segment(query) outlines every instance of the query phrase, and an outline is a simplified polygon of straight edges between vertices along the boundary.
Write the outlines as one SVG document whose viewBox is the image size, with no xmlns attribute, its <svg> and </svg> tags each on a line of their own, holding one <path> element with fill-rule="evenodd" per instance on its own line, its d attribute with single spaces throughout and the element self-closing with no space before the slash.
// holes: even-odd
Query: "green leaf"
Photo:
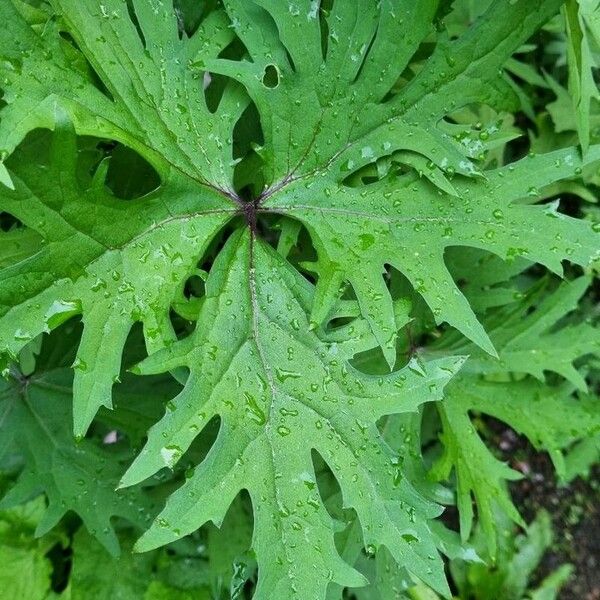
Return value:
<svg viewBox="0 0 600 600">
<path fill-rule="evenodd" d="M 526 436 L 537 449 L 549 452 L 559 476 L 563 479 L 567 473 L 563 451 L 579 440 L 597 436 L 600 430 L 597 401 L 572 398 L 569 389 L 560 388 L 556 389 L 530 380 L 510 384 L 487 382 L 465 376 L 448 388 L 446 400 L 440 407 L 444 428 L 443 441 L 446 452 L 432 473 L 436 478 L 445 479 L 452 467 L 456 470 L 457 484 L 457 495 L 463 539 L 469 539 L 473 520 L 472 494 L 476 502 L 478 516 L 488 537 L 490 555 L 494 556 L 498 531 L 494 511 L 496 502 L 516 522 L 523 525 L 523 521 L 511 500 L 503 480 L 519 480 L 522 476 L 494 457 L 478 434 L 469 417 L 469 412 L 474 411 L 492 416 L 505 422 L 518 432 Z"/>
<path fill-rule="evenodd" d="M 516 475 L 484 444 L 485 414 L 500 418 L 550 453 L 562 478 L 590 465 L 588 440 L 597 434 L 596 374 L 586 369 L 589 354 L 598 351 L 593 294 L 586 289 L 600 258 L 600 229 L 579 201 L 593 201 L 600 153 L 595 130 L 590 42 L 598 42 L 597 1 L 568 2 L 570 90 L 578 109 L 575 119 L 561 61 L 560 0 L 515 1 L 375 0 L 342 1 L 190 0 L 6 0 L 1 3 L 0 206 L 0 370 L 12 378 L 1 401 L 9 408 L 0 438 L 6 464 L 23 461 L 23 472 L 4 502 L 16 503 L 45 492 L 50 503 L 41 524 L 48 528 L 71 509 L 114 550 L 117 546 L 110 519 L 117 515 L 142 527 L 154 499 L 169 497 L 165 509 L 138 544 L 143 551 L 177 539 L 175 550 L 209 540 L 214 551 L 191 553 L 196 585 L 176 585 L 192 575 L 148 577 L 128 595 L 138 597 L 205 595 L 239 597 L 255 586 L 255 598 L 327 598 L 373 578 L 363 597 L 402 594 L 416 581 L 448 595 L 441 556 L 475 555 L 434 521 L 457 488 L 463 537 L 472 531 L 472 495 L 493 553 L 497 504 L 518 521 L 504 482 Z M 141 374 L 171 373 L 183 390 L 165 376 L 137 385 L 128 375 L 111 414 L 113 387 L 124 369 L 140 361 Z M 149 481 L 130 493 L 111 489 L 129 453 L 125 442 L 144 447 L 122 479 L 123 486 Z M 50 354 L 73 357 L 73 415 L 69 371 L 46 367 Z M 467 352 L 472 358 L 438 407 L 420 408 L 437 400 Z M 110 588 L 119 567 L 109 562 L 98 589 Z M 566 278 L 585 277 L 559 287 L 537 265 Z M 551 18 L 540 40 L 556 34 L 549 50 L 534 37 Z M 435 457 L 434 475 L 449 482 L 446 488 L 426 476 Z M 105 426 L 118 444 L 99 443 Z M 49 331 L 53 351 L 38 344 Z M 548 90 L 559 98 L 546 109 Z M 88 495 L 75 492 L 80 476 Z M 236 531 L 227 544 L 228 518 Z M 163 564 L 181 563 L 158 552 Z M 577 127 L 584 153 L 575 147 Z"/>
<path fill-rule="evenodd" d="M 17 482 L 1 500 L 0 509 L 16 506 L 43 493 L 47 499 L 48 505 L 36 528 L 36 536 L 43 535 L 54 527 L 68 511 L 74 511 L 80 516 L 88 530 L 113 554 L 119 554 L 119 543 L 110 519 L 117 515 L 142 528 L 146 527 L 155 512 L 151 500 L 135 490 L 114 492 L 122 466 L 130 454 L 118 449 L 103 448 L 94 441 L 85 439 L 75 443 L 71 431 L 71 375 L 68 370 L 60 369 L 26 378 L 13 370 L 14 378 L 6 382 L 0 379 L 0 410 L 4 432 L 0 449 L 0 456 L 12 451 L 24 455 L 25 466 Z"/>
<path fill-rule="evenodd" d="M 0 572 L 0 586 L 5 597 L 17 600 L 46 600 L 49 596 L 52 566 L 41 552 L 34 550 L 16 549 L 0 545 L 0 558 L 2 565 Z"/>
<path fill-rule="evenodd" d="M 44 246 L 30 259 L 7 266 L 2 272 L 2 286 L 0 290 L 0 350 L 14 356 L 33 338 L 56 327 L 74 315 L 81 314 L 84 330 L 74 367 L 74 427 L 76 435 L 83 435 L 100 406 L 111 407 L 111 389 L 120 372 L 122 349 L 134 322 L 142 322 L 149 349 L 157 349 L 174 336 L 169 318 L 170 305 L 183 296 L 184 281 L 196 271 L 198 261 L 213 236 L 235 211 L 230 202 L 223 202 L 207 188 L 201 188 L 176 172 L 156 191 L 141 199 L 124 202 L 111 195 L 100 180 L 90 180 L 84 188 L 76 178 L 77 154 L 74 136 L 65 122 L 53 137 L 48 157 L 44 156 L 48 141 L 47 136 L 38 137 L 15 155 L 13 170 L 16 189 L 14 193 L 0 193 L 0 208 L 17 217 L 43 238 Z"/>
<path fill-rule="evenodd" d="M 46 23 L 40 35 L 29 27 L 11 1 L 2 3 L 0 15 L 3 21 L 12 24 L 0 33 L 4 61 L 1 68 L 7 106 L 3 109 L 0 146 L 6 153 L 11 153 L 28 131 L 38 128 L 54 128 L 57 105 L 66 111 L 79 134 L 116 139 L 144 155 L 164 177 L 174 170 L 194 180 L 227 190 L 231 188 L 233 165 L 231 136 L 233 125 L 247 104 L 239 86 L 229 85 L 216 112 L 210 111 L 201 85 L 203 74 L 201 63 L 209 57 L 218 55 L 231 41 L 232 33 L 223 14 L 219 11 L 211 12 L 191 38 L 178 36 L 177 20 L 171 1 L 153 7 L 145 1 L 134 0 L 131 13 L 121 0 L 107 0 L 101 4 L 71 0 L 52 0 L 51 4 L 61 17 Z M 57 34 L 66 27 L 85 57 Z M 101 89 L 95 83 L 91 68 L 97 73 L 106 88 Z"/>
<path fill-rule="evenodd" d="M 503 532 L 500 542 L 498 562 L 490 565 L 480 564 L 465 565 L 454 561 L 451 566 L 452 575 L 460 592 L 460 598 L 476 597 L 481 600 L 492 600 L 499 598 L 510 600 L 518 600 L 544 598 L 553 599 L 556 592 L 569 576 L 571 571 L 570 565 L 563 565 L 542 582 L 541 586 L 535 591 L 526 593 L 528 586 L 545 553 L 552 545 L 553 535 L 550 517 L 547 512 L 541 510 L 523 535 L 516 535 L 503 514 L 497 513 L 499 528 Z M 479 546 L 485 546 L 485 537 L 479 529 L 475 535 L 475 543 Z"/>
<path fill-rule="evenodd" d="M 565 19 L 568 39 L 567 50 L 567 56 L 569 75 L 569 91 L 575 113 L 577 129 L 584 154 L 588 150 L 590 142 L 590 115 L 592 99 L 600 99 L 592 68 L 596 67 L 591 46 L 588 32 L 591 26 L 596 42 L 600 41 L 600 9 L 597 4 L 588 0 L 567 0 L 563 8 Z"/>
<path fill-rule="evenodd" d="M 545 373 L 554 372 L 561 375 L 581 391 L 587 391 L 586 381 L 574 364 L 581 357 L 592 354 L 600 354 L 600 339 L 598 327 L 587 321 L 561 322 L 564 317 L 576 309 L 580 300 L 590 285 L 590 278 L 581 277 L 575 281 L 561 285 L 555 292 L 549 293 L 544 285 L 529 291 L 525 299 L 516 304 L 499 310 L 485 321 L 486 328 L 500 353 L 500 360 L 484 355 L 475 345 L 459 342 L 451 345 L 454 352 L 471 356 L 465 367 L 465 372 L 487 375 L 507 373 L 528 373 L 541 381 L 545 381 Z M 444 345 L 451 343 L 452 337 L 448 336 Z"/>
<path fill-rule="evenodd" d="M 152 575 L 152 569 L 153 555 L 137 555 L 126 552 L 118 559 L 111 557 L 99 543 L 82 528 L 75 536 L 73 542 L 73 568 L 70 580 L 70 590 L 72 600 L 84 600 L 89 597 L 93 597 L 99 600 L 111 600 L 115 598 L 122 600 L 136 600 L 143 598 Z"/>
<path fill-rule="evenodd" d="M 41 245 L 41 238 L 36 232 L 30 229 L 22 228 L 15 229 L 0 233 L 0 269 L 4 268 L 28 258 L 37 252 Z"/>
<path fill-rule="evenodd" d="M 161 422 L 150 430 L 148 443 L 124 477 L 122 485 L 136 484 L 166 466 L 173 467 L 208 421 L 218 414 L 222 423 L 215 445 L 184 486 L 173 495 L 151 529 L 138 541 L 137 550 L 147 550 L 184 536 L 210 520 L 219 525 L 229 504 L 242 489 L 248 490 L 253 503 L 255 526 L 253 545 L 261 574 L 255 598 L 288 597 L 322 597 L 329 582 L 358 586 L 364 579 L 342 561 L 333 543 L 333 525 L 317 489 L 311 451 L 317 451 L 332 469 L 341 486 L 345 504 L 357 510 L 367 545 L 388 547 L 396 561 L 445 594 L 446 585 L 428 519 L 440 513 L 436 505 L 422 498 L 410 482 L 403 478 L 375 425 L 382 415 L 415 410 L 421 403 L 440 398 L 442 387 L 463 361 L 446 359 L 426 365 L 414 365 L 388 377 L 363 376 L 345 362 L 356 352 L 372 343 L 364 322 L 356 321 L 321 338 L 310 331 L 307 313 L 313 290 L 270 248 L 244 234 L 231 239 L 216 261 L 207 281 L 207 294 L 194 335 L 145 360 L 138 369 L 145 374 L 184 365 L 190 367 L 190 379 Z"/>
<path fill-rule="evenodd" d="M 572 175 L 580 162 L 573 150 L 552 157 L 552 171 L 548 168 L 550 157 L 522 163 L 515 173 L 500 169 L 486 186 L 479 180 L 461 182 L 458 198 L 444 197 L 416 173 L 355 187 L 346 186 L 345 179 L 362 168 L 401 150 L 426 158 L 433 172 L 474 176 L 478 171 L 459 144 L 436 126 L 450 111 L 476 101 L 504 105 L 511 89 L 496 76 L 497 70 L 539 25 L 556 12 L 560 2 L 546 1 L 525 4 L 506 1 L 494 3 L 478 24 L 454 41 L 442 40 L 420 73 L 388 102 L 381 102 L 428 32 L 435 2 L 337 3 L 327 18 L 326 56 L 321 55 L 320 24 L 314 4 L 306 0 L 292 4 L 293 11 L 258 0 L 255 5 L 231 0 L 225 5 L 253 61 L 210 60 L 208 68 L 242 80 L 259 109 L 265 137 L 264 159 L 271 184 L 262 195 L 264 208 L 300 219 L 309 228 L 322 265 L 313 316 L 316 321 L 324 320 L 341 281 L 349 280 L 391 366 L 394 362 L 395 331 L 391 299 L 381 277 L 386 264 L 401 270 L 427 301 L 438 321 L 448 321 L 493 355 L 491 343 L 449 275 L 443 261 L 444 248 L 455 245 L 475 245 L 508 257 L 524 254 L 557 270 L 561 259 L 579 251 L 554 242 L 557 234 L 568 236 L 563 227 L 577 227 L 576 239 L 586 240 L 580 259 L 586 265 L 597 252 L 597 237 L 587 226 L 557 221 L 552 228 L 538 229 L 542 210 L 514 204 L 536 187 L 535 177 L 523 190 L 518 172 L 540 172 L 547 183 Z M 407 34 L 395 39 L 389 32 L 407 22 L 414 23 Z M 269 70 L 278 72 L 277 86 L 265 83 L 264 76 Z M 383 54 L 394 58 L 382 72 Z M 303 122 L 303 128 L 291 129 L 296 122 Z"/>
<path fill-rule="evenodd" d="M 109 556 L 101 545 L 81 528 L 75 535 L 72 542 L 73 564 L 69 587 L 69 600 L 86 600 L 91 597 L 100 600 L 209 600 L 213 598 L 207 588 L 192 586 L 184 589 L 171 585 L 169 572 L 161 564 L 161 557 L 156 553 L 140 555 L 131 553 L 132 540 L 130 535 L 125 535 L 125 545 L 127 549 L 119 558 Z M 181 562 L 178 556 L 170 561 L 173 572 Z M 195 561 L 189 561 L 190 566 L 196 566 Z"/>
<path fill-rule="evenodd" d="M 469 409 L 479 411 L 504 421 L 518 432 L 524 434 L 538 450 L 547 450 L 561 479 L 565 476 L 564 456 L 561 451 L 580 439 L 596 436 L 600 431 L 600 418 L 597 413 L 598 409 L 598 400 L 590 398 L 575 398 L 569 394 L 570 389 L 566 386 L 554 388 L 530 381 L 514 383 L 509 389 L 499 390 L 499 384 L 481 382 L 470 395 L 463 389 L 464 398 L 469 398 L 468 405 Z M 501 402 L 496 401 L 501 393 L 505 399 Z"/>
<path fill-rule="evenodd" d="M 473 500 L 477 507 L 477 515 L 488 537 L 488 550 L 493 559 L 496 554 L 496 522 L 494 516 L 494 506 L 496 502 L 516 523 L 525 524 L 511 500 L 505 482 L 520 479 L 521 475 L 494 457 L 478 434 L 468 415 L 470 396 L 464 397 L 464 389 L 459 388 L 454 390 L 456 395 L 448 394 L 447 402 L 439 408 L 443 426 L 442 442 L 444 446 L 444 454 L 434 466 L 430 474 L 436 479 L 447 479 L 451 470 L 454 469 L 457 481 L 456 500 L 459 511 L 461 533 L 463 541 L 468 540 L 472 530 L 474 515 Z"/>
<path fill-rule="evenodd" d="M 600 431 L 597 399 L 573 396 L 573 387 L 586 388 L 585 381 L 573 363 L 587 354 L 600 353 L 598 329 L 587 322 L 576 323 L 560 322 L 577 306 L 577 302 L 588 287 L 589 280 L 583 277 L 573 283 L 565 283 L 552 293 L 546 293 L 543 286 L 516 306 L 509 306 L 492 314 L 486 323 L 499 353 L 499 358 L 495 361 L 472 345 L 451 342 L 458 336 L 451 334 L 439 343 L 438 348 L 449 346 L 456 352 L 473 353 L 462 372 L 447 388 L 445 402 L 439 405 L 443 426 L 443 442 L 445 451 L 431 474 L 437 479 L 446 479 L 453 468 L 457 473 L 457 495 L 463 539 L 469 539 L 473 522 L 472 495 L 476 502 L 479 519 L 487 536 L 489 553 L 494 557 L 498 532 L 494 511 L 496 503 L 516 522 L 522 525 L 523 521 L 512 502 L 504 481 L 518 479 L 520 475 L 495 458 L 478 434 L 471 420 L 470 412 L 483 413 L 501 420 L 528 438 L 535 448 L 549 452 L 560 479 L 567 475 L 564 452 L 578 440 L 596 437 Z M 544 382 L 544 373 L 552 370 L 572 382 L 553 386 Z M 539 379 L 523 378 L 523 373 L 531 374 Z"/>
<path fill-rule="evenodd" d="M 51 596 L 51 585 L 52 565 L 46 554 L 53 545 L 60 542 L 60 538 L 55 534 L 39 539 L 33 539 L 33 533 L 45 510 L 43 499 L 38 499 L 20 507 L 7 510 L 0 511 L 0 595 L 4 598 L 15 600 L 49 600 Z"/>
<path fill-rule="evenodd" d="M 389 350 L 394 348 L 395 330 L 391 300 L 382 276 L 384 265 L 389 264 L 403 273 L 428 304 L 438 322 L 447 321 L 488 352 L 494 353 L 492 344 L 444 264 L 444 249 L 458 245 L 479 248 L 508 259 L 520 257 L 543 264 L 555 272 L 563 271 L 560 262 L 564 257 L 585 266 L 598 257 L 598 234 L 591 225 L 562 215 L 552 206 L 530 206 L 517 202 L 537 192 L 538 187 L 560 178 L 573 176 L 580 162 L 576 150 L 567 150 L 527 159 L 487 174 L 485 184 L 467 180 L 453 183 L 459 194 L 458 198 L 447 197 L 416 175 L 390 179 L 358 188 L 348 188 L 327 176 L 307 182 L 299 181 L 288 185 L 273 208 L 299 218 L 313 234 L 316 247 L 320 254 L 321 268 L 315 311 L 319 320 L 327 313 L 328 289 L 347 278 L 353 286 L 365 315 L 369 319 L 381 345 Z M 600 148 L 589 150 L 589 159 L 600 159 Z"/>
</svg>

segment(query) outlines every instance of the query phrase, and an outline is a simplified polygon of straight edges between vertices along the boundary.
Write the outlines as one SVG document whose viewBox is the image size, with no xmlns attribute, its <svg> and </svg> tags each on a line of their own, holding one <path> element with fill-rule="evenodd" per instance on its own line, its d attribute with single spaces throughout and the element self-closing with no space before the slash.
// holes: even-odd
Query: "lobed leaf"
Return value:
<svg viewBox="0 0 600 600">
<path fill-rule="evenodd" d="M 83 188 L 76 176 L 77 153 L 74 136 L 67 123 L 54 135 L 49 157 L 41 160 L 47 137 L 31 142 L 15 155 L 14 169 L 15 191 L 0 192 L 0 208 L 15 216 L 44 240 L 40 250 L 26 259 L 7 266 L 1 271 L 0 308 L 0 350 L 14 356 L 31 340 L 43 332 L 48 332 L 75 315 L 82 315 L 84 331 L 75 364 L 74 399 L 75 435 L 83 435 L 100 406 L 111 407 L 111 389 L 121 370 L 121 354 L 131 327 L 137 322 L 143 323 L 148 348 L 159 348 L 174 336 L 169 318 L 170 306 L 183 295 L 185 280 L 195 273 L 199 259 L 212 238 L 236 211 L 232 203 L 176 173 L 158 189 L 139 200 L 122 201 L 111 195 L 104 186 L 105 171 Z"/>
<path fill-rule="evenodd" d="M 399 563 L 443 593 L 447 590 L 435 538 L 427 523 L 440 512 L 438 506 L 422 497 L 405 476 L 375 426 L 382 415 L 413 411 L 424 402 L 440 398 L 442 388 L 463 361 L 452 358 L 407 368 L 387 377 L 363 376 L 346 362 L 357 351 L 369 345 L 370 337 L 363 321 L 353 322 L 321 338 L 309 329 L 307 313 L 313 291 L 272 249 L 239 233 L 222 250 L 207 280 L 207 294 L 194 335 L 145 360 L 139 367 L 141 373 L 158 372 L 178 366 L 187 366 L 191 373 L 185 387 L 161 421 L 150 430 L 147 445 L 125 475 L 122 486 L 138 483 L 165 466 L 172 468 L 211 418 L 221 417 L 219 435 L 207 457 L 181 489 L 174 493 L 150 530 L 138 541 L 138 550 L 152 549 L 193 531 L 209 520 L 219 524 L 232 500 L 244 488 L 253 500 L 255 526 L 253 544 L 259 567 L 259 580 L 255 598 L 288 597 L 323 597 L 329 581 L 352 586 L 362 585 L 364 579 L 341 559 L 334 544 L 334 527 L 317 487 L 311 451 L 319 452 L 341 485 L 345 505 L 356 509 L 366 544 L 376 547 L 384 544 Z M 311 578 L 305 575 L 310 564 Z"/>
<path fill-rule="evenodd" d="M 571 283 L 565 283 L 552 293 L 537 289 L 516 306 L 498 310 L 488 318 L 489 330 L 499 351 L 499 360 L 493 360 L 472 345 L 452 344 L 453 334 L 438 346 L 450 345 L 457 352 L 474 352 L 463 371 L 447 389 L 444 403 L 438 405 L 443 424 L 444 453 L 431 474 L 437 479 L 446 479 L 453 468 L 457 478 L 457 496 L 463 539 L 469 539 L 473 523 L 472 495 L 476 502 L 479 520 L 486 535 L 491 556 L 495 557 L 498 532 L 495 515 L 497 505 L 515 522 L 524 525 L 504 483 L 522 476 L 497 459 L 480 437 L 471 420 L 471 413 L 489 415 L 506 423 L 517 432 L 526 436 L 535 448 L 549 452 L 561 480 L 568 476 L 564 453 L 578 441 L 597 438 L 600 431 L 597 400 L 590 398 L 573 396 L 573 388 L 586 389 L 585 379 L 573 364 L 584 356 L 600 352 L 598 328 L 590 323 L 564 323 L 567 314 L 574 309 L 590 282 L 585 276 Z M 545 372 L 557 372 L 568 380 L 561 385 L 552 385 L 545 381 Z M 539 379 L 523 378 L 524 372 Z"/>
<path fill-rule="evenodd" d="M 114 555 L 119 554 L 119 543 L 111 519 L 117 515 L 142 529 L 149 523 L 154 509 L 151 499 L 135 490 L 120 492 L 114 491 L 127 454 L 99 446 L 91 440 L 74 441 L 70 426 L 71 373 L 67 370 L 61 369 L 26 378 L 16 372 L 9 382 L 0 381 L 0 407 L 4 432 L 0 452 L 0 458 L 18 449 L 26 459 L 25 467 L 16 483 L 0 501 L 0 510 L 16 506 L 42 494 L 47 497 L 47 505 L 35 528 L 36 536 L 42 536 L 56 526 L 68 511 L 73 511 L 80 516 L 88 530 Z"/>
</svg>

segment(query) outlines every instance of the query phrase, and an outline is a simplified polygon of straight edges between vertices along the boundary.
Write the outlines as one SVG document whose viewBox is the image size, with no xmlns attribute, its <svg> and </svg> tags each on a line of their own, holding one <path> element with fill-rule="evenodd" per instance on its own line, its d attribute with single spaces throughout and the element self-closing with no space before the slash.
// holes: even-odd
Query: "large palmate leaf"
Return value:
<svg viewBox="0 0 600 600">
<path fill-rule="evenodd" d="M 459 107 L 475 101 L 502 105 L 512 98 L 511 88 L 495 72 L 518 45 L 559 7 L 558 0 L 537 1 L 535 6 L 505 1 L 496 3 L 477 25 L 455 41 L 441 40 L 419 75 L 388 101 L 388 95 L 422 40 L 430 33 L 436 2 L 337 3 L 325 20 L 316 3 L 305 0 L 287 7 L 256 2 L 226 2 L 233 28 L 247 47 L 253 62 L 216 59 L 232 35 L 223 12 L 211 12 L 191 39 L 176 37 L 174 16 L 168 2 L 149 9 L 144 2 L 134 2 L 132 15 L 116 0 L 94 7 L 89 3 L 57 0 L 53 3 L 112 96 L 112 103 L 81 73 L 72 69 L 73 83 L 61 76 L 72 48 L 59 41 L 55 50 L 56 71 L 46 68 L 42 80 L 23 75 L 37 70 L 27 62 L 44 59 L 43 45 L 55 42 L 39 40 L 7 3 L 6 18 L 17 21 L 19 37 L 6 33 L 7 54 L 20 68 L 7 69 L 8 106 L 3 113 L 4 132 L 12 127 L 52 126 L 48 99 L 64 105 L 79 132 L 114 137 L 141 151 L 162 172 L 184 172 L 208 185 L 221 198 L 213 200 L 223 209 L 231 208 L 231 130 L 246 102 L 236 88 L 226 87 L 216 116 L 209 112 L 204 96 L 185 96 L 204 69 L 225 73 L 242 80 L 260 110 L 265 142 L 262 152 L 268 188 L 254 203 L 264 210 L 284 211 L 306 223 L 319 252 L 321 274 L 313 317 L 322 321 L 342 280 L 349 279 L 391 365 L 394 360 L 395 326 L 392 303 L 380 273 L 386 264 L 400 268 L 429 303 L 438 321 L 449 321 L 487 350 L 494 352 L 488 338 L 449 275 L 443 261 L 444 248 L 455 245 L 475 245 L 509 257 L 523 254 L 558 271 L 563 257 L 587 264 L 597 249 L 597 238 L 588 226 L 565 221 L 539 226 L 540 209 L 527 209 L 513 203 L 557 179 L 573 176 L 581 165 L 574 151 L 519 164 L 518 171 L 540 173 L 533 181 L 511 170 L 498 171 L 487 185 L 478 180 L 449 183 L 442 171 L 474 176 L 473 149 L 454 138 L 442 119 Z M 349 175 L 385 157 L 425 175 L 423 179 L 410 175 L 352 188 L 343 184 Z M 27 106 L 27 119 L 12 117 L 37 93 L 44 118 Z M 201 142 L 192 162 L 184 155 L 188 137 Z M 401 36 L 392 34 L 410 21 L 417 24 Z M 171 105 L 174 98 L 184 98 L 183 108 Z M 325 59 L 320 38 L 326 33 Z M 116 125 L 115 111 L 126 116 Z M 140 122 L 148 131 L 135 130 Z M 199 121 L 205 129 L 192 129 Z M 379 67 L 386 56 L 386 69 Z M 597 158 L 596 150 L 586 160 Z"/>
<path fill-rule="evenodd" d="M 558 374 L 582 391 L 586 384 L 576 361 L 598 348 L 591 325 L 557 322 L 577 304 L 585 279 L 477 319 L 474 313 L 500 306 L 519 286 L 505 281 L 535 262 L 559 274 L 565 259 L 586 268 L 600 255 L 599 226 L 559 213 L 560 203 L 540 204 L 600 161 L 600 147 L 568 148 L 517 160 L 502 148 L 516 136 L 514 115 L 500 115 L 525 103 L 503 70 L 541 82 L 511 57 L 550 18 L 559 14 L 562 0 L 497 0 L 470 12 L 476 22 L 446 31 L 441 21 L 453 3 L 430 0 L 225 0 L 199 3 L 168 0 L 53 0 L 42 3 L 0 1 L 0 88 L 0 357 L 6 366 L 33 340 L 77 316 L 84 327 L 74 364 L 73 417 L 75 434 L 83 437 L 101 407 L 111 407 L 112 388 L 121 371 L 123 350 L 134 326 L 140 323 L 149 357 L 138 368 L 144 374 L 174 371 L 185 386 L 143 440 L 156 405 L 140 420 L 125 409 L 111 424 L 134 443 L 146 444 L 122 479 L 123 487 L 139 483 L 162 469 L 198 462 L 195 472 L 170 498 L 162 514 L 137 545 L 143 551 L 178 539 L 210 521 L 219 525 L 241 491 L 249 492 L 255 519 L 252 545 L 259 567 L 256 598 L 320 599 L 365 581 L 355 569 L 362 546 L 377 552 L 378 572 L 396 568 L 401 579 L 419 578 L 441 593 L 449 593 L 438 549 L 453 554 L 443 531 L 433 521 L 449 494 L 426 478 L 420 439 L 421 417 L 407 424 L 402 413 L 415 413 L 424 403 L 442 400 L 442 389 L 469 353 L 473 360 L 439 405 L 445 451 L 434 472 L 442 480 L 455 468 L 464 538 L 470 534 L 475 495 L 483 527 L 493 538 L 493 497 L 518 521 L 503 484 L 514 474 L 494 458 L 473 429 L 471 410 L 499 417 L 551 452 L 560 471 L 564 450 L 597 427 L 593 403 L 575 398 L 570 387 L 553 385 Z M 45 490 L 49 499 L 48 526 L 73 508 L 91 529 L 108 528 L 105 545 L 115 547 L 109 520 L 113 512 L 129 519 L 133 508 L 111 489 L 121 457 L 112 457 L 97 481 L 84 468 L 84 486 L 96 492 L 103 509 L 97 514 L 72 491 L 82 451 L 93 463 L 107 449 L 70 440 L 68 391 L 51 388 L 69 377 L 36 373 L 30 380 L 14 373 L 5 394 L 11 420 L 0 444 L 12 444 L 14 434 L 26 439 L 24 472 L 5 503 Z M 436 322 L 454 327 L 427 350 L 437 355 L 382 377 L 357 371 L 383 355 L 391 369 L 398 355 L 397 330 L 406 323 L 407 297 L 428 306 Z M 312 465 L 319 460 L 329 467 L 341 490 L 341 505 L 357 513 L 352 555 L 336 546 L 337 525 Z M 140 164 L 157 179 L 156 188 L 119 198 L 113 177 L 125 179 Z M 460 272 L 487 268 L 480 251 L 494 254 L 494 273 L 459 291 Z M 236 569 L 229 564 L 213 567 L 222 579 L 235 574 L 230 590 L 241 590 L 253 567 Z M 206 441 L 218 421 L 219 434 L 204 460 L 191 443 Z M 61 450 L 49 455 L 39 451 L 49 432 Z M 447 267 L 458 247 L 467 247 L 461 264 Z M 88 145 L 111 157 L 90 159 Z M 412 433 L 412 445 L 399 439 L 403 427 Z M 276 253 L 274 223 L 283 223 Z M 291 263 L 311 272 L 311 283 Z"/>
<path fill-rule="evenodd" d="M 221 428 L 215 445 L 191 478 L 172 497 L 150 531 L 138 542 L 138 549 L 148 549 L 172 541 L 210 520 L 219 523 L 236 495 L 245 488 L 253 501 L 255 524 L 253 545 L 259 565 L 259 580 L 255 598 L 321 598 L 330 580 L 345 585 L 360 585 L 364 579 L 343 562 L 334 546 L 333 525 L 317 489 L 311 453 L 317 451 L 331 468 L 342 489 L 345 504 L 357 510 L 366 544 L 376 547 L 384 544 L 401 565 L 439 590 L 447 590 L 433 534 L 427 520 L 439 513 L 437 506 L 423 498 L 399 468 L 397 459 L 381 438 L 375 423 L 384 415 L 414 410 L 423 402 L 440 398 L 442 387 L 463 361 L 447 358 L 425 365 L 414 365 L 388 377 L 363 376 L 346 363 L 356 351 L 369 347 L 370 337 L 363 321 L 353 322 L 321 337 L 310 331 L 307 313 L 312 297 L 312 288 L 275 253 L 262 243 L 239 234 L 232 238 L 219 256 L 207 281 L 207 294 L 194 335 L 147 359 L 139 368 L 144 374 L 184 365 L 190 368 L 190 379 L 163 419 L 150 430 L 148 443 L 123 479 L 124 486 L 139 482 L 165 466 L 174 466 L 211 417 L 220 416 Z"/>
</svg>

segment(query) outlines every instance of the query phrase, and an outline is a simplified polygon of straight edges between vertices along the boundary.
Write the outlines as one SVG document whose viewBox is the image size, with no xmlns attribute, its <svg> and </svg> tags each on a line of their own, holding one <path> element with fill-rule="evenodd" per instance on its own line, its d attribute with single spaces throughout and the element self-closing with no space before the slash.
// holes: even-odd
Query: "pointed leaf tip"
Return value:
<svg viewBox="0 0 600 600">
<path fill-rule="evenodd" d="M 12 179 L 10 174 L 7 169 L 4 163 L 0 162 L 0 181 L 4 186 L 13 191 L 15 191 L 15 186 Z"/>
</svg>

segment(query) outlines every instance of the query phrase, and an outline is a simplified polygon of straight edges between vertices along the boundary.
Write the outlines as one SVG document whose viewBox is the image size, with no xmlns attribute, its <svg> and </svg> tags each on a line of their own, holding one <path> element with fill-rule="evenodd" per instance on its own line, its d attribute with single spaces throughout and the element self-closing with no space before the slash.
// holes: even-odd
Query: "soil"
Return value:
<svg viewBox="0 0 600 600">
<path fill-rule="evenodd" d="M 525 476 L 523 480 L 511 484 L 513 499 L 524 517 L 529 523 L 540 509 L 546 509 L 552 517 L 554 529 L 554 542 L 541 564 L 536 575 L 536 581 L 540 581 L 562 564 L 569 563 L 575 567 L 574 574 L 558 595 L 560 600 L 600 600 L 600 464 L 593 470 L 587 480 L 577 478 L 567 486 L 558 486 L 551 460 L 546 453 L 538 453 L 525 441 L 508 429 L 499 435 L 499 446 L 504 452 L 512 467 L 522 472 Z"/>
</svg>

